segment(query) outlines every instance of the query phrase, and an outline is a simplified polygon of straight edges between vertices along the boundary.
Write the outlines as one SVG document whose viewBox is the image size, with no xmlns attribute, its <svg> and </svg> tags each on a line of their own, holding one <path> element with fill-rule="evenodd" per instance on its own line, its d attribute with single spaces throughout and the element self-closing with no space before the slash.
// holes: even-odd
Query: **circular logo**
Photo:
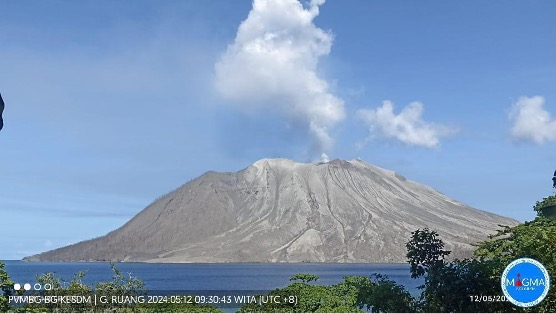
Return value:
<svg viewBox="0 0 556 314">
<path fill-rule="evenodd" d="M 501 277 L 501 284 L 502 290 L 508 301 L 517 306 L 524 307 L 531 307 L 537 305 L 547 296 L 550 286 L 550 278 L 546 269 L 540 262 L 530 258 L 520 258 L 511 262 L 505 269 Z"/>
</svg>

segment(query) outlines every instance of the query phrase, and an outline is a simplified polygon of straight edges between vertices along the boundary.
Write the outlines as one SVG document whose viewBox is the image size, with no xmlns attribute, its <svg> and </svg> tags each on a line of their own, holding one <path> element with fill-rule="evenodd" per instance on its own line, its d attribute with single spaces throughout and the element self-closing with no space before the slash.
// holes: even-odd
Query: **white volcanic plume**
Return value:
<svg viewBox="0 0 556 314">
<path fill-rule="evenodd" d="M 313 139 L 318 154 L 328 152 L 334 143 L 328 131 L 345 117 L 343 101 L 331 93 L 328 83 L 316 74 L 319 58 L 329 54 L 333 39 L 332 34 L 315 26 L 313 20 L 319 13 L 319 5 L 323 4 L 325 0 L 313 0 L 305 7 L 296 0 L 254 0 L 252 9 L 247 18 L 240 25 L 234 42 L 228 46 L 226 51 L 215 65 L 216 79 L 216 88 L 224 97 L 234 100 L 237 105 L 249 110 L 277 109 L 288 122 L 304 125 Z"/>
</svg>

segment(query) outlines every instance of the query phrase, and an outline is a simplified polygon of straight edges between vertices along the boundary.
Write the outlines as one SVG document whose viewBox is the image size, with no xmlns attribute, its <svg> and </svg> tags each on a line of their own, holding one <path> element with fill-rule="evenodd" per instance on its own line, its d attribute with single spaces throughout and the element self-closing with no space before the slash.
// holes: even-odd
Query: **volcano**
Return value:
<svg viewBox="0 0 556 314">
<path fill-rule="evenodd" d="M 395 172 L 377 167 L 360 160 L 335 160 L 324 163 L 300 163 L 285 159 L 263 159 L 236 173 L 208 172 L 156 200 L 120 228 L 104 236 L 25 258 L 29 261 L 127 261 L 150 262 L 329 262 L 337 263 L 406 262 L 406 243 L 415 229 L 428 228 L 438 232 L 453 257 L 470 256 L 474 244 L 485 239 L 502 225 L 513 226 L 519 223 L 515 220 L 472 208 L 422 184 L 409 180 Z"/>
</svg>

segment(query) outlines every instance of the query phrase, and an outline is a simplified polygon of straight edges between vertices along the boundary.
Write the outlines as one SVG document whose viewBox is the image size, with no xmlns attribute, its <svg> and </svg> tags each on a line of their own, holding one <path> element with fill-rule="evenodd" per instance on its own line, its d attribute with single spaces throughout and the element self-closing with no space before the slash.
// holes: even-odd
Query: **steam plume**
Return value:
<svg viewBox="0 0 556 314">
<path fill-rule="evenodd" d="M 343 101 L 331 93 L 328 83 L 317 75 L 318 58 L 329 54 L 333 39 L 332 34 L 315 26 L 313 20 L 319 13 L 319 7 L 325 0 L 313 0 L 305 7 L 296 0 L 255 0 L 248 16 L 240 25 L 234 42 L 228 46 L 226 51 L 215 65 L 216 81 L 216 88 L 225 97 L 234 101 L 238 105 L 248 110 L 277 109 L 288 122 L 301 123 L 310 134 L 318 154 L 328 152 L 334 144 L 330 134 L 330 129 L 345 117 Z"/>
</svg>

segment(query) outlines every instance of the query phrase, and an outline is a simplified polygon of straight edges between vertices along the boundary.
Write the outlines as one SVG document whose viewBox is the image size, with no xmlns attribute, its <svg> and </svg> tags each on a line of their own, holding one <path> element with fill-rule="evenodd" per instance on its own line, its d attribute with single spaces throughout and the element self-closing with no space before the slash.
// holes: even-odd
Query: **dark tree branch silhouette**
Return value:
<svg viewBox="0 0 556 314">
<path fill-rule="evenodd" d="M 0 130 L 2 130 L 3 126 L 3 120 L 2 115 L 4 108 L 5 105 L 3 100 L 1 96 L 1 93 L 0 96 Z"/>
</svg>

